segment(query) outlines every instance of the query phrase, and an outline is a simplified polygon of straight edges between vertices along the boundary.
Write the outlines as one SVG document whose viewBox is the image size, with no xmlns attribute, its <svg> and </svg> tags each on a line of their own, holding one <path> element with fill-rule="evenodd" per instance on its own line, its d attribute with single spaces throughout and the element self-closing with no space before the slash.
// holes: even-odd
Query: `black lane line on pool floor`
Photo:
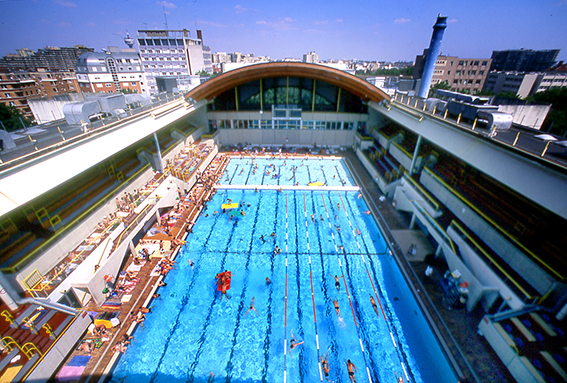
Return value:
<svg viewBox="0 0 567 383">
<path fill-rule="evenodd" d="M 314 319 L 314 325 L 316 341 L 317 357 L 317 364 L 319 369 L 319 373 L 321 382 L 323 381 L 322 368 L 320 360 L 320 346 L 318 330 L 317 323 L 317 318 L 315 301 L 313 283 L 313 277 L 311 259 L 311 255 L 308 255 L 309 266 L 310 278 L 311 294 L 313 307 Z M 307 214 L 306 199 L 305 193 L 303 193 L 304 211 L 304 215 L 306 235 L 307 244 L 309 253 L 311 253 L 310 248 L 310 244 L 309 235 Z"/>
<path fill-rule="evenodd" d="M 248 181 L 250 177 L 250 173 L 251 174 L 254 167 L 253 163 L 250 167 L 250 168 L 247 175 L 246 179 L 244 183 L 246 186 L 248 183 Z M 248 163 L 247 164 L 248 166 Z"/>
<path fill-rule="evenodd" d="M 363 312 L 359 303 L 358 294 L 358 290 L 354 289 L 353 280 L 351 276 L 351 263 L 346 255 L 344 255 L 346 270 L 349 276 L 349 280 L 355 301 L 357 303 L 355 308 L 358 317 L 361 324 L 360 329 L 361 337 L 369 354 L 370 365 L 374 374 L 374 378 L 379 381 L 378 373 L 379 367 L 375 361 L 374 350 L 375 348 L 373 342 L 370 341 L 368 332 L 366 330 L 366 325 L 367 319 Z M 351 229 L 358 247 L 361 251 L 360 255 L 364 264 L 364 256 L 365 252 L 360 249 L 358 238 L 352 230 L 352 224 L 350 220 L 350 216 L 346 209 L 343 198 L 341 198 Z M 338 235 L 342 239 L 342 235 L 340 232 Z M 367 250 L 366 245 L 365 248 Z"/>
<path fill-rule="evenodd" d="M 324 205 L 328 223 L 335 246 L 336 254 L 343 279 L 344 284 L 351 308 L 352 313 L 358 338 L 361 351 L 365 364 L 368 378 L 369 382 L 373 383 L 368 363 L 366 356 L 366 352 L 361 340 L 360 332 L 353 304 L 351 298 L 350 293 L 344 272 L 340 255 L 336 243 L 336 239 L 330 222 L 329 211 L 328 211 L 323 193 L 321 193 L 321 197 Z M 331 203 L 332 212 L 334 212 L 334 208 Z"/>
<path fill-rule="evenodd" d="M 299 237 L 298 231 L 296 228 L 295 233 L 295 238 L 296 248 L 294 253 L 295 257 L 296 267 L 295 275 L 297 288 L 297 294 L 296 305 L 298 317 L 298 330 L 296 334 L 302 339 L 306 339 L 303 337 L 305 336 L 303 326 L 303 312 L 301 308 L 302 301 L 301 300 L 300 270 L 298 249 Z M 307 368 L 307 364 L 301 348 L 299 351 L 299 368 L 300 382 L 304 382 L 306 377 L 305 372 Z M 297 193 L 298 192 L 294 191 L 294 216 L 297 224 Z"/>
<path fill-rule="evenodd" d="M 272 299 L 273 287 L 271 282 L 268 286 L 269 293 L 268 294 L 267 326 L 266 330 L 266 334 L 264 338 L 263 350 L 264 352 L 264 366 L 262 372 L 262 381 L 263 383 L 267 382 L 267 378 L 269 363 L 269 352 L 271 343 L 272 325 Z M 273 281 L 274 263 L 275 255 L 272 251 L 270 258 L 270 276 Z M 274 233 L 276 228 L 278 214 L 279 202 L 279 197 L 276 200 L 276 213 L 275 215 L 276 219 L 274 223 Z M 263 195 L 261 193 L 260 197 Z M 260 206 L 260 202 L 258 205 Z"/>
<path fill-rule="evenodd" d="M 159 369 L 164 358 L 167 352 L 171 339 L 176 331 L 180 324 L 179 318 L 187 306 L 188 300 L 190 296 L 198 275 L 200 271 L 199 263 L 197 263 L 197 266 L 187 290 L 181 301 L 182 304 L 177 316 L 175 319 L 174 325 L 170 331 L 169 335 L 167 336 L 163 351 L 159 359 L 154 372 L 151 377 L 150 382 L 154 382 L 159 375 Z M 212 234 L 217 223 L 219 217 L 216 217 L 208 235 L 203 245 L 203 249 L 208 242 Z M 201 252 L 200 258 L 205 253 L 206 252 Z"/>
<path fill-rule="evenodd" d="M 331 354 L 331 361 L 338 361 L 338 343 L 336 334 L 338 333 L 338 329 L 334 321 L 335 310 L 331 303 L 331 299 L 329 294 L 327 281 L 328 277 L 325 267 L 324 259 L 324 255 L 329 255 L 336 256 L 336 253 L 323 253 L 322 236 L 327 230 L 325 224 L 319 224 L 320 221 L 315 219 L 313 223 L 316 227 L 317 238 L 319 250 L 318 253 L 320 257 L 321 267 L 321 277 L 320 277 L 322 289 L 321 288 L 324 298 L 324 305 L 325 309 L 324 313 L 325 317 L 329 324 L 329 330 L 326 337 L 330 338 L 327 355 Z M 335 376 L 338 383 L 342 382 L 342 380 L 339 367 L 340 363 L 329 363 L 331 372 L 330 376 Z M 314 192 L 311 192 L 311 201 L 313 214 L 317 216 L 317 208 L 315 202 Z"/>
<path fill-rule="evenodd" d="M 236 312 L 236 321 L 233 333 L 229 357 L 226 367 L 226 377 L 225 382 L 229 383 L 232 378 L 232 372 L 234 368 L 234 364 L 232 362 L 232 358 L 233 358 L 238 335 L 240 331 L 240 323 L 242 316 L 242 312 L 245 306 L 245 298 L 247 290 L 250 271 L 249 268 L 251 255 L 252 243 L 254 239 L 256 224 L 257 224 L 259 209 L 259 202 L 256 207 L 256 211 L 249 248 L 248 255 L 246 260 L 244 273 L 243 288 L 240 295 L 240 300 L 238 308 Z M 243 190 L 242 194 L 246 194 Z"/>
<path fill-rule="evenodd" d="M 189 382 L 193 382 L 194 378 L 194 373 L 200 357 L 203 351 L 203 346 L 205 342 L 207 331 L 215 304 L 217 301 L 218 296 L 217 296 L 216 291 L 214 297 L 209 307 L 207 314 L 201 333 L 201 335 L 198 342 L 199 346 L 197 351 L 195 355 L 195 359 L 189 368 L 187 372 L 187 378 Z M 224 255 L 221 261 L 220 270 L 217 274 L 224 271 L 224 267 L 228 253 L 227 251 L 233 236 L 235 229 L 234 224 L 228 238 L 226 247 L 223 253 Z M 213 289 L 217 290 L 216 285 Z"/>
<path fill-rule="evenodd" d="M 395 327 L 393 331 L 390 325 L 391 317 L 389 322 L 388 318 L 384 312 L 382 304 L 377 292 L 374 284 L 371 277 L 367 266 L 364 257 L 361 258 L 364 264 L 370 281 L 374 290 L 382 311 L 384 319 L 390 333 L 391 339 L 401 365 L 402 369 L 407 381 L 409 382 L 409 377 L 406 369 L 407 359 L 405 358 L 405 354 L 401 355 L 398 346 L 400 344 L 399 339 L 399 335 L 396 339 L 393 334 L 397 332 Z M 351 220 L 341 195 L 342 194 L 338 193 L 349 221 L 349 225 L 350 225 L 357 244 L 360 251 L 360 245 L 357 237 L 354 232 Z"/>
<path fill-rule="evenodd" d="M 231 178 L 230 177 L 229 185 L 233 183 L 232 182 L 240 165 L 238 164 L 237 164 L 234 172 Z"/>
<path fill-rule="evenodd" d="M 404 351 L 403 344 L 400 340 L 400 336 L 397 327 L 394 325 L 393 316 L 390 305 L 383 304 L 382 307 L 386 312 L 388 329 L 392 332 L 395 339 L 395 344 L 397 344 L 396 352 L 398 350 L 398 356 L 403 369 L 406 374 L 407 381 L 410 381 L 409 376 L 413 382 L 415 381 L 415 377 L 410 367 L 407 351 Z M 374 280 L 374 285 L 382 297 L 383 299 L 384 297 L 383 291 L 378 279 L 374 263 L 371 257 L 368 256 Z M 361 240 L 365 249 L 368 250 L 368 246 L 364 238 L 361 235 Z M 349 200 L 345 195 L 350 212 L 354 211 Z M 389 251 L 386 249 L 384 253 L 377 255 L 384 255 Z M 357 210 L 360 211 L 360 210 L 357 205 Z"/>
</svg>

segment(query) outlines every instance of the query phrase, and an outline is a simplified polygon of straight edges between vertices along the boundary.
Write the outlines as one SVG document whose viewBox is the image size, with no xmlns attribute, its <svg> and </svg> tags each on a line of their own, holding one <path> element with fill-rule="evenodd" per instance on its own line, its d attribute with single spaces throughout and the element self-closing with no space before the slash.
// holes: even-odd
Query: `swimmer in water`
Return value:
<svg viewBox="0 0 567 383">
<path fill-rule="evenodd" d="M 293 330 L 291 330 L 291 335 L 290 348 L 289 350 L 290 356 L 294 357 L 293 356 L 291 353 L 291 350 L 300 345 L 304 343 L 304 341 L 297 343 L 293 335 Z"/>
<path fill-rule="evenodd" d="M 335 287 L 336 287 L 338 292 L 340 292 L 340 277 L 336 276 L 338 275 L 333 276 L 331 275 L 335 280 Z"/>
<path fill-rule="evenodd" d="M 247 315 L 248 313 L 251 309 L 255 311 L 258 316 L 258 313 L 254 306 L 255 304 L 255 296 L 254 296 L 250 304 L 250 306 L 246 313 L 243 315 Z"/>
<path fill-rule="evenodd" d="M 331 299 L 331 300 L 333 303 L 337 314 L 339 318 L 341 317 L 339 305 L 338 299 L 335 300 Z"/>
<path fill-rule="evenodd" d="M 376 303 L 374 298 L 371 294 L 370 296 L 370 300 L 375 312 L 376 312 L 377 316 L 378 314 L 379 316 Z"/>
</svg>

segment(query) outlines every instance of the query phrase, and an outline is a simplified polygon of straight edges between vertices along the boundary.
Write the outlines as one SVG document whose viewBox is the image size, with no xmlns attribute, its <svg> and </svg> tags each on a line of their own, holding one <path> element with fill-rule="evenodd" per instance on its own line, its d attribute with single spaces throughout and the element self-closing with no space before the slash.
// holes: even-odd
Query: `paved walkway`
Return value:
<svg viewBox="0 0 567 383">
<path fill-rule="evenodd" d="M 383 195 L 353 151 L 349 150 L 342 153 L 348 160 L 355 173 L 356 182 L 363 185 L 362 190 L 373 214 L 382 227 L 388 227 L 387 239 L 395 250 L 398 263 L 407 277 L 416 296 L 427 308 L 426 318 L 434 322 L 439 330 L 437 337 L 443 337 L 446 343 L 446 350 L 450 350 L 451 356 L 462 371 L 463 377 L 460 381 L 475 382 L 513 382 L 514 379 L 485 339 L 477 331 L 478 325 L 484 314 L 479 304 L 474 311 L 469 313 L 466 309 L 453 309 L 445 302 L 443 292 L 435 282 L 441 275 L 435 275 L 429 281 L 425 276 L 425 270 L 426 266 L 423 260 L 427 254 L 434 252 L 434 247 L 422 231 L 408 229 L 411 217 L 408 213 L 397 211 L 392 205 L 392 201 L 388 199 L 379 202 Z M 417 254 L 413 256 L 406 255 L 411 244 L 417 244 Z"/>
</svg>

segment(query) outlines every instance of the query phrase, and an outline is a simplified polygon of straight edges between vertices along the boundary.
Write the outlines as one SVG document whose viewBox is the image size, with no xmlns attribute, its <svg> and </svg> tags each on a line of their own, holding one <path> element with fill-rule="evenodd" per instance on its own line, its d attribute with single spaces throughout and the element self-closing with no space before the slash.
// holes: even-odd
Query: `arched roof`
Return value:
<svg viewBox="0 0 567 383">
<path fill-rule="evenodd" d="M 256 80 L 275 77 L 291 77 L 310 78 L 322 81 L 344 89 L 361 98 L 364 102 L 373 101 L 378 103 L 382 101 L 391 99 L 388 95 L 373 85 L 357 77 L 340 70 L 316 64 L 301 63 L 293 62 L 275 62 L 277 63 L 254 64 L 224 73 L 209 80 L 195 88 L 186 94 L 185 98 L 191 98 L 197 101 L 205 99 L 210 100 L 222 93 L 237 86 Z"/>
</svg>

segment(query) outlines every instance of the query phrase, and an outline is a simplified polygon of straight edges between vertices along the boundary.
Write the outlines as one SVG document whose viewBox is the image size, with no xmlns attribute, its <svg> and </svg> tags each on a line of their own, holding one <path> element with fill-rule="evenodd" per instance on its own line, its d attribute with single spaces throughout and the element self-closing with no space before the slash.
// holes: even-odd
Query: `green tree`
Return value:
<svg viewBox="0 0 567 383">
<path fill-rule="evenodd" d="M 442 81 L 444 82 L 439 82 L 432 86 L 429 91 L 429 97 L 433 97 L 435 94 L 435 90 L 438 89 L 447 90 L 451 90 L 451 86 L 450 85 L 447 81 Z"/>
<path fill-rule="evenodd" d="M 529 104 L 551 104 L 551 108 L 544 123 L 543 124 L 541 130 L 544 131 L 549 131 L 550 133 L 562 136 L 567 133 L 567 88 L 563 87 L 564 88 L 551 88 L 546 91 L 537 93 L 531 96 L 526 99 Z"/>
<path fill-rule="evenodd" d="M 27 127 L 33 122 L 28 118 L 27 118 L 16 108 L 12 106 L 7 105 L 3 103 L 0 103 L 0 120 L 3 124 L 5 128 L 8 132 L 18 130 L 23 128 L 20 118 Z"/>
</svg>

